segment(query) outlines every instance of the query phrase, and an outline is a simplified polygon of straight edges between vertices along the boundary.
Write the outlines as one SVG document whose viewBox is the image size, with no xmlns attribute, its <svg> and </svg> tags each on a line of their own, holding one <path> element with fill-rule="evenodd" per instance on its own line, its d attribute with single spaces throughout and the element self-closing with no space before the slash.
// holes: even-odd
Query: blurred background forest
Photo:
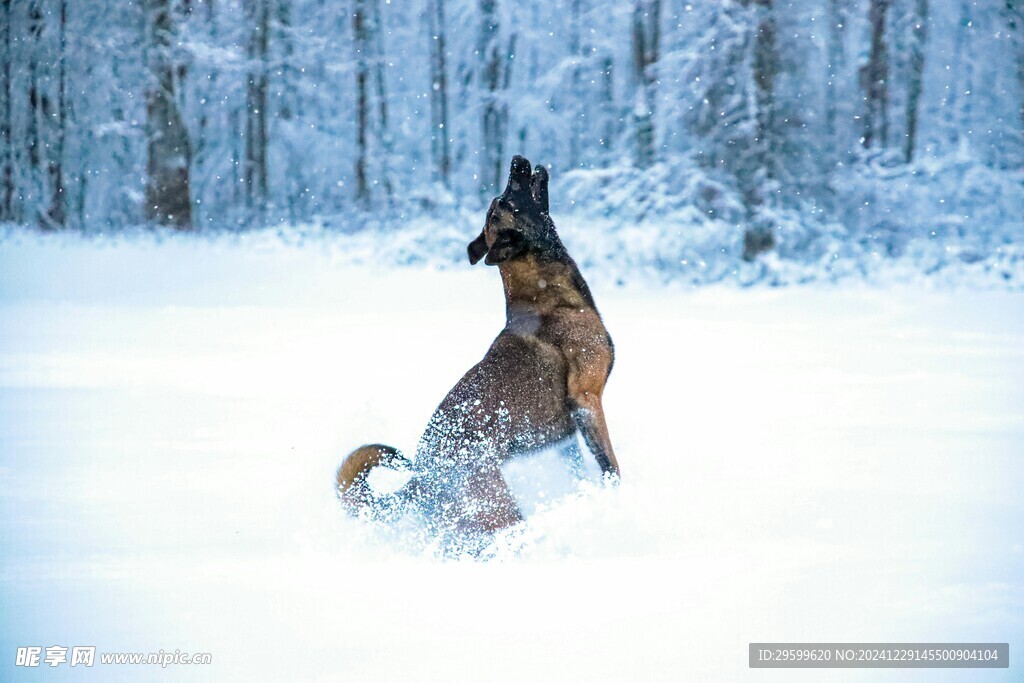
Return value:
<svg viewBox="0 0 1024 683">
<path fill-rule="evenodd" d="M 114 232 L 143 225 L 207 231 L 238 231 L 271 226 L 383 237 L 374 244 L 408 244 L 401 252 L 419 259 L 430 244 L 443 260 L 457 259 L 516 152 L 553 169 L 553 214 L 593 236 L 578 248 L 584 261 L 609 261 L 699 283 L 729 277 L 798 279 L 866 271 L 897 259 L 919 272 L 966 268 L 986 282 L 1024 282 L 1024 8 L 1019 0 L 159 0 L 0 0 L 0 222 L 46 231 Z"/>
</svg>

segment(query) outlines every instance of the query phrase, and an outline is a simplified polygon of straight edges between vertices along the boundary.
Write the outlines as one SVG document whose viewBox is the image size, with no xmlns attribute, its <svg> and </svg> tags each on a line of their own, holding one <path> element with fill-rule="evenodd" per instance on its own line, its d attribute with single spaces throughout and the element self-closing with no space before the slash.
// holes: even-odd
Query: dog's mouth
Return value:
<svg viewBox="0 0 1024 683">
<path fill-rule="evenodd" d="M 525 252 L 528 246 L 526 238 L 522 233 L 515 231 L 504 231 L 499 233 L 493 244 L 488 249 L 485 260 L 485 264 L 490 265 L 498 265 L 518 256 Z"/>
</svg>

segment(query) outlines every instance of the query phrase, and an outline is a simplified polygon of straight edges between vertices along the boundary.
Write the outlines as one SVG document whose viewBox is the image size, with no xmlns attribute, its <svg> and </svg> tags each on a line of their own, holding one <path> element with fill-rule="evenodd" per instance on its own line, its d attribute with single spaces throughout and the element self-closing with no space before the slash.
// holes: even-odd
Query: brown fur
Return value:
<svg viewBox="0 0 1024 683">
<path fill-rule="evenodd" d="M 432 519 L 455 532 L 489 534 L 522 520 L 498 467 L 512 456 L 557 444 L 570 456 L 575 452 L 575 432 L 579 433 L 605 473 L 617 478 L 620 470 L 608 434 L 602 406 L 603 391 L 614 360 L 613 346 L 586 283 L 556 234 L 548 212 L 547 173 L 541 166 L 531 177 L 529 161 L 516 156 L 505 193 L 492 202 L 483 231 L 467 248 L 471 264 L 482 258 L 500 270 L 506 301 L 506 324 L 482 360 L 464 375 L 437 408 L 419 444 L 413 478 L 397 495 L 415 504 Z M 355 507 L 374 502 L 365 474 L 384 459 L 382 453 L 398 455 L 392 448 L 375 445 L 359 448 L 347 457 L 338 472 L 339 496 Z"/>
<path fill-rule="evenodd" d="M 357 511 L 362 507 L 372 503 L 374 497 L 367 481 L 368 474 L 374 467 L 381 466 L 405 469 L 409 464 L 397 449 L 381 444 L 369 444 L 358 448 L 346 457 L 336 474 L 336 483 L 339 493 L 339 498 L 348 510 Z"/>
</svg>

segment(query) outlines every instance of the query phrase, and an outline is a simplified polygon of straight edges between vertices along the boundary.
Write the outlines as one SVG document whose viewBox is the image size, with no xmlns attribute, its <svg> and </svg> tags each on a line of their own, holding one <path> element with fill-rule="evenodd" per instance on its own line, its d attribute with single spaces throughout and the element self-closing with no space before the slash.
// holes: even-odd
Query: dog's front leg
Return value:
<svg viewBox="0 0 1024 683">
<path fill-rule="evenodd" d="M 583 479 L 585 466 L 582 452 L 578 442 L 577 435 L 573 433 L 563 441 L 559 449 L 561 456 L 565 461 L 572 476 L 577 479 Z"/>
<path fill-rule="evenodd" d="M 613 351 L 610 343 L 601 344 L 593 339 L 584 338 L 568 345 L 566 356 L 569 364 L 567 376 L 567 396 L 572 408 L 571 413 L 575 424 L 586 444 L 604 473 L 618 479 L 619 468 L 609 436 L 601 399 L 613 360 Z"/>
<path fill-rule="evenodd" d="M 585 442 L 604 473 L 619 478 L 619 468 L 610 439 L 600 397 L 588 393 L 574 399 L 576 406 L 573 412 L 573 419 Z"/>
</svg>

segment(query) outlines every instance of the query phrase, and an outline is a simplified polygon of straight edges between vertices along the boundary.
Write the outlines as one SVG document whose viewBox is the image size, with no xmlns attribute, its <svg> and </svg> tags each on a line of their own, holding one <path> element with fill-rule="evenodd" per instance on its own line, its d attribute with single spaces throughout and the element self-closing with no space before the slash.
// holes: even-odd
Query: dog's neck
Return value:
<svg viewBox="0 0 1024 683">
<path fill-rule="evenodd" d="M 550 260 L 539 259 L 534 253 L 499 264 L 505 294 L 507 324 L 512 325 L 525 319 L 531 319 L 557 308 L 595 309 L 593 298 L 575 263 L 567 255 L 564 259 Z"/>
</svg>

